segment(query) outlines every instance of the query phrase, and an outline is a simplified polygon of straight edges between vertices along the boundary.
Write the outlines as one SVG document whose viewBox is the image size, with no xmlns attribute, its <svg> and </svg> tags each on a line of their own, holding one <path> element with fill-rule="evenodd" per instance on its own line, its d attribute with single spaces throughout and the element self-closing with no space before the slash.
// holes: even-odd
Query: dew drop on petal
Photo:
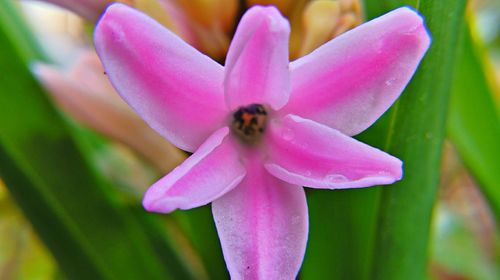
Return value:
<svg viewBox="0 0 500 280">
<path fill-rule="evenodd" d="M 282 136 L 285 141 L 291 141 L 293 140 L 295 136 L 293 131 L 291 129 L 287 129 L 283 131 Z"/>
<path fill-rule="evenodd" d="M 378 177 L 379 176 L 386 177 L 391 177 L 391 173 L 384 171 L 381 171 L 377 172 Z"/>
<path fill-rule="evenodd" d="M 326 180 L 332 182 L 345 182 L 349 180 L 344 176 L 340 174 L 330 174 L 325 177 Z"/>
<path fill-rule="evenodd" d="M 292 217 L 291 221 L 292 225 L 296 225 L 300 224 L 302 220 L 301 217 L 302 216 L 298 216 L 296 215 Z"/>
<path fill-rule="evenodd" d="M 392 78 L 388 80 L 384 83 L 388 86 L 392 86 L 396 80 L 396 78 Z"/>
</svg>

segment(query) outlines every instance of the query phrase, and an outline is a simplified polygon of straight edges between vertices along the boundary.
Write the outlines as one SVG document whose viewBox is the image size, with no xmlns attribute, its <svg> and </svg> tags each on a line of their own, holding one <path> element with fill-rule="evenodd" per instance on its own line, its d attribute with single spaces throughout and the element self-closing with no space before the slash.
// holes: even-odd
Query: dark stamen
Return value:
<svg viewBox="0 0 500 280">
<path fill-rule="evenodd" d="M 261 136 L 265 130 L 266 120 L 267 122 L 267 113 L 264 106 L 259 104 L 251 104 L 244 107 L 240 107 L 233 115 L 232 128 L 233 132 L 241 139 L 245 142 L 251 144 L 256 143 L 261 137 Z"/>
</svg>

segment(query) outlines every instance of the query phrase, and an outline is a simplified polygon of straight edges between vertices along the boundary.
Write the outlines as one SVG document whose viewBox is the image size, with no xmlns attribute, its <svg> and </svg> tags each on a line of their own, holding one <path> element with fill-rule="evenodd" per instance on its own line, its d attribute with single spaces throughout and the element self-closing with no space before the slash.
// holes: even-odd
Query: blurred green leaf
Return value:
<svg viewBox="0 0 500 280">
<path fill-rule="evenodd" d="M 499 113 L 493 98 L 493 91 L 488 81 L 486 71 L 483 65 L 484 54 L 481 53 L 481 47 L 475 44 L 469 28 L 464 25 L 462 32 L 456 70 L 452 90 L 450 109 L 448 117 L 448 132 L 460 155 L 479 183 L 495 214 L 497 222 L 500 222 L 500 188 L 498 188 L 500 180 L 500 144 L 500 120 Z"/>
<path fill-rule="evenodd" d="M 370 270 L 372 246 L 373 242 L 378 198 L 380 193 L 378 188 L 369 188 L 365 189 L 335 190 L 316 190 L 306 189 L 308 202 L 310 227 L 307 250 L 300 276 L 304 279 L 348 279 L 352 280 L 363 279 L 368 279 Z"/>
<path fill-rule="evenodd" d="M 18 51 L 24 62 L 35 59 L 38 60 L 45 60 L 45 55 L 41 49 L 36 39 L 30 31 L 29 28 L 20 12 L 18 7 L 19 3 L 12 0 L 5 0 L 1 2 L 0 15 L 0 24 L 4 26 L 4 32 L 6 32 L 10 38 L 14 38 L 12 42 Z"/>
<path fill-rule="evenodd" d="M 433 222 L 433 237 L 432 252 L 434 264 L 443 268 L 455 275 L 458 275 L 465 279 L 490 280 L 499 279 L 499 269 L 491 259 L 486 256 L 484 246 L 477 237 L 477 232 L 470 228 L 470 221 L 455 211 L 445 203 L 441 203 L 436 210 L 436 216 Z"/>
<path fill-rule="evenodd" d="M 53 259 L 46 248 L 42 244 L 38 238 L 34 233 L 30 224 L 24 218 L 14 203 L 10 198 L 4 185 L 0 182 L 0 279 L 10 280 L 25 279 L 53 279 L 57 273 L 57 267 Z"/>
<path fill-rule="evenodd" d="M 381 0 L 377 1 L 369 0 L 364 1 L 365 12 L 368 19 L 371 19 L 379 16 L 391 10 L 395 9 L 404 5 L 410 6 L 416 8 L 419 0 L 408 0 L 404 1 L 400 0 Z"/>
<path fill-rule="evenodd" d="M 426 274 L 430 222 L 438 184 L 442 145 L 445 134 L 445 122 L 457 41 L 463 19 L 465 0 L 451 0 L 435 1 L 431 0 L 409 1 L 392 1 L 366 1 L 367 14 L 373 17 L 390 8 L 407 4 L 415 4 L 424 17 L 433 39 L 431 47 L 411 82 L 399 100 L 386 116 L 389 120 L 380 124 L 386 125 L 382 128 L 375 126 L 372 131 L 384 131 L 383 135 L 387 135 L 385 147 L 388 152 L 403 160 L 405 174 L 403 180 L 391 186 L 382 187 L 373 258 L 373 271 L 371 279 L 390 280 L 399 280 L 424 279 Z"/>
<path fill-rule="evenodd" d="M 3 49 L 0 53 L 0 89 L 0 175 L 4 180 L 11 194 L 55 257 L 66 276 L 71 279 L 164 279 L 169 278 L 186 279 L 191 277 L 189 272 L 176 260 L 177 267 L 167 267 L 158 256 L 155 249 L 159 239 L 151 239 L 151 233 L 145 232 L 146 224 L 140 222 L 128 207 L 119 202 L 113 188 L 109 187 L 96 173 L 90 165 L 78 142 L 72 137 L 72 132 L 50 102 L 27 68 L 21 50 L 16 47 L 20 44 L 9 25 L 0 25 L 0 45 Z M 7 21 L 0 12 L 0 24 Z M 169 255 L 170 261 L 176 259 L 176 255 Z M 1 2 L 0 9 L 3 9 L 6 2 Z"/>
<path fill-rule="evenodd" d="M 183 222 L 182 226 L 191 241 L 194 248 L 200 256 L 211 279 L 223 280 L 224 279 L 229 279 L 229 274 L 225 265 L 223 254 L 212 215 L 211 206 L 207 205 L 186 211 L 178 211 L 174 213 L 177 219 Z"/>
<path fill-rule="evenodd" d="M 185 233 L 181 229 L 178 225 L 175 217 L 146 212 L 141 205 L 137 205 L 131 208 L 132 212 L 137 218 L 141 226 L 146 232 L 157 257 L 167 268 L 169 273 L 173 279 L 195 279 L 200 280 L 209 278 L 199 258 L 198 252 L 193 251 L 192 244 L 190 244 Z M 224 270 L 225 266 L 222 258 L 221 259 Z"/>
</svg>

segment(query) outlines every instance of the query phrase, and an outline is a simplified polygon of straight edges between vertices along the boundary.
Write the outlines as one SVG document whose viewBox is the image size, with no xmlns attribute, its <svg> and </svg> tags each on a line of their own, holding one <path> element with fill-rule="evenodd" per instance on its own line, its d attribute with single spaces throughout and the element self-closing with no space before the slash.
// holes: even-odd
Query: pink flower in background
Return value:
<svg viewBox="0 0 500 280">
<path fill-rule="evenodd" d="M 194 46 L 198 49 L 217 59 L 222 58 L 226 52 L 239 8 L 239 0 L 122 0 L 37 0 L 40 1 L 50 3 L 66 9 L 90 21 L 95 22 L 104 11 L 107 5 L 114 2 L 120 2 L 131 5 L 135 8 L 144 12 Z"/>
<path fill-rule="evenodd" d="M 40 62 L 32 64 L 32 70 L 49 92 L 61 109 L 80 123 L 108 137 L 126 145 L 151 162 L 160 170 L 165 172 L 171 170 L 186 158 L 184 153 L 173 146 L 146 124 L 120 97 L 113 88 L 104 74 L 104 70 L 95 52 L 91 51 L 83 51 L 69 69 L 60 69 L 54 65 L 46 64 Z"/>
<path fill-rule="evenodd" d="M 48 2 L 62 7 L 68 9 L 85 18 L 89 20 L 93 21 L 97 20 L 107 5 L 112 2 L 116 2 L 113 0 L 38 0 L 41 1 Z"/>
<path fill-rule="evenodd" d="M 115 4 L 110 6 L 96 28 L 95 41 L 97 51 L 113 85 L 130 106 L 152 127 L 176 146 L 195 153 L 149 189 L 144 198 L 144 205 L 147 210 L 163 213 L 196 207 L 212 202 L 212 209 L 227 266 L 233 279 L 293 279 L 299 270 L 305 251 L 308 229 L 308 218 L 306 200 L 302 186 L 326 189 L 365 187 L 392 183 L 402 177 L 401 160 L 349 137 L 363 131 L 379 118 L 402 92 L 429 46 L 430 39 L 420 16 L 409 8 L 401 8 L 352 30 L 325 44 L 308 55 L 289 63 L 288 56 L 289 24 L 274 7 L 252 7 L 242 18 L 230 47 L 224 67 L 197 51 L 147 16 L 125 5 Z"/>
</svg>

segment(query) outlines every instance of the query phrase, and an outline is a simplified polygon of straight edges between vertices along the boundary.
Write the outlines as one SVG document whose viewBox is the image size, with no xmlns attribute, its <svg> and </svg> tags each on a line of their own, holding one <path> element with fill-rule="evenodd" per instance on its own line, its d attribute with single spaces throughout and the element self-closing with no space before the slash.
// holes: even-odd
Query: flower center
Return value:
<svg viewBox="0 0 500 280">
<path fill-rule="evenodd" d="M 250 104 L 250 105 L 238 108 L 238 110 L 234 112 L 233 116 L 233 120 L 231 126 L 233 133 L 239 137 L 242 141 L 248 144 L 253 144 L 257 142 L 261 137 L 265 129 L 266 124 L 267 120 L 267 113 L 264 106 L 260 104 Z"/>
</svg>

